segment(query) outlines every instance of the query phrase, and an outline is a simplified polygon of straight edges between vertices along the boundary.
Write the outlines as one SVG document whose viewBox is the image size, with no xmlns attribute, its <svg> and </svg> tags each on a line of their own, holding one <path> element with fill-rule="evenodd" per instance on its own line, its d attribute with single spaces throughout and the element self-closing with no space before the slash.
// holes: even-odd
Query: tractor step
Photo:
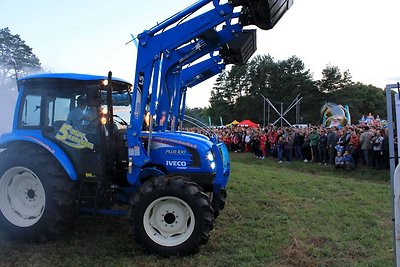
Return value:
<svg viewBox="0 0 400 267">
<path fill-rule="evenodd" d="M 78 196 L 76 200 L 76 218 L 83 216 L 81 215 L 95 216 L 99 207 L 99 200 L 101 197 L 101 193 L 104 188 L 104 183 L 100 181 L 84 180 L 80 183 Z"/>
</svg>

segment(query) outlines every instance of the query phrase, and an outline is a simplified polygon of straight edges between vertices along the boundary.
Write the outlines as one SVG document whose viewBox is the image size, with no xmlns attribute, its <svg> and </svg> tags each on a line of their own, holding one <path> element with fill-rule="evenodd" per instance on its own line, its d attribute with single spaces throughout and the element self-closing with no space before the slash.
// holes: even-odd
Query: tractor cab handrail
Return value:
<svg viewBox="0 0 400 267">
<path fill-rule="evenodd" d="M 215 133 L 213 132 L 212 128 L 208 126 L 208 125 L 201 121 L 193 117 L 186 115 L 185 116 L 184 121 L 190 123 L 199 128 L 205 130 L 209 137 L 215 137 L 217 140 L 217 137 Z"/>
</svg>

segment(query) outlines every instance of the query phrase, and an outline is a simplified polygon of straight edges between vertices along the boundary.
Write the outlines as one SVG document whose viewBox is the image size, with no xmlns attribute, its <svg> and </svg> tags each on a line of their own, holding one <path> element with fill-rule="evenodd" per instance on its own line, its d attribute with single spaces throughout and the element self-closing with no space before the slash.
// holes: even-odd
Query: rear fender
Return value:
<svg viewBox="0 0 400 267">
<path fill-rule="evenodd" d="M 20 146 L 31 144 L 37 145 L 45 149 L 53 155 L 64 169 L 72 181 L 77 181 L 77 174 L 70 160 L 66 154 L 62 149 L 52 142 L 46 139 L 44 139 L 39 136 L 35 136 L 19 134 L 8 134 L 2 136 L 0 140 L 0 148 L 7 148 L 14 145 L 22 145 Z"/>
</svg>

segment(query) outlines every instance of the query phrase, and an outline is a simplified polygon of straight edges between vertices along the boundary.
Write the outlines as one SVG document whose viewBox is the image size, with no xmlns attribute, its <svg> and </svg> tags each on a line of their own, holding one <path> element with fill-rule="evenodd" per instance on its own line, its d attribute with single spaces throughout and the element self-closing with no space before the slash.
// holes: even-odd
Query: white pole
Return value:
<svg viewBox="0 0 400 267">
<path fill-rule="evenodd" d="M 265 129 L 265 123 L 266 109 L 265 99 L 263 97 L 263 126 Z"/>
<path fill-rule="evenodd" d="M 389 150 L 390 168 L 390 172 L 392 196 L 392 218 L 393 240 L 394 262 L 394 266 L 400 267 L 400 260 L 400 195 L 400 165 L 397 166 L 396 170 L 394 170 L 395 165 L 394 150 L 394 145 L 393 118 L 392 107 L 391 88 L 398 88 L 398 85 L 386 85 L 386 95 L 388 120 L 389 140 Z M 395 94 L 396 117 L 398 123 L 400 119 L 400 105 L 399 94 Z M 400 131 L 399 127 L 397 127 L 398 135 Z"/>
</svg>

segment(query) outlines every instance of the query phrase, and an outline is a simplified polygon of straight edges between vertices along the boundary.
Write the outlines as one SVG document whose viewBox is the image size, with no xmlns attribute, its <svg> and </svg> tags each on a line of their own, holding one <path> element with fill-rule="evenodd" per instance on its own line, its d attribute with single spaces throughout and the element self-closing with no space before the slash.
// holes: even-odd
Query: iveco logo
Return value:
<svg viewBox="0 0 400 267">
<path fill-rule="evenodd" d="M 166 166 L 172 166 L 181 167 L 185 167 L 187 163 L 184 161 L 166 161 Z"/>
</svg>

